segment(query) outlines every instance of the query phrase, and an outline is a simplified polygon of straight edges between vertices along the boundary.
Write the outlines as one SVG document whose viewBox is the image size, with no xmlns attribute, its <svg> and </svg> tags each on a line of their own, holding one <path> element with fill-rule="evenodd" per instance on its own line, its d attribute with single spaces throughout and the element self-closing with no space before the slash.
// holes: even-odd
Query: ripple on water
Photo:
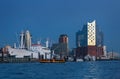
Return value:
<svg viewBox="0 0 120 79">
<path fill-rule="evenodd" d="M 0 67 L 0 79 L 120 79 L 120 74 L 119 76 L 120 70 L 120 61 L 101 61 L 97 62 L 74 62 L 68 63 L 70 62 L 64 63 L 44 63 L 46 64 L 40 63 L 26 63 L 14 64 L 16 63 L 8 64 L 1 64 Z"/>
</svg>

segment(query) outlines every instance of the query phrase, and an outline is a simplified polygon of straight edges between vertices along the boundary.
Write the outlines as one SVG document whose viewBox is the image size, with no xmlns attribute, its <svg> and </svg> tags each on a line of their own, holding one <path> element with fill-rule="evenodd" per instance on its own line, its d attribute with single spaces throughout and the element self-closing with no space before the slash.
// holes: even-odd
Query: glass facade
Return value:
<svg viewBox="0 0 120 79">
<path fill-rule="evenodd" d="M 95 46 L 99 47 L 103 46 L 103 32 L 99 30 L 100 29 L 96 26 L 96 22 L 94 19 L 94 21 L 90 23 L 88 22 L 86 26 L 85 24 L 80 32 L 80 29 L 77 33 L 76 31 L 76 47 L 82 47 L 91 46 Z"/>
</svg>

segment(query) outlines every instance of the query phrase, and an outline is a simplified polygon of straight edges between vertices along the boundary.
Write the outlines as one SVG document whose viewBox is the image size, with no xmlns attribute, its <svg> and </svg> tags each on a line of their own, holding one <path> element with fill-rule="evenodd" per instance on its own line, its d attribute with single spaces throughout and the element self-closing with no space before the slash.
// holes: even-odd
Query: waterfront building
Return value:
<svg viewBox="0 0 120 79">
<path fill-rule="evenodd" d="M 63 35 L 60 35 L 59 39 L 59 43 L 67 43 L 68 45 L 68 36 L 65 34 L 61 34 Z"/>
<path fill-rule="evenodd" d="M 77 33 L 76 31 L 76 47 L 80 47 L 91 46 L 103 46 L 103 32 L 99 30 L 98 25 L 97 27 L 96 22 L 94 19 L 94 21 L 90 23 L 88 22 L 86 26 L 85 24 L 80 32 L 80 29 Z"/>
<path fill-rule="evenodd" d="M 93 57 L 91 56 L 99 57 L 103 55 L 103 32 L 99 30 L 98 26 L 97 25 L 95 19 L 94 21 L 90 23 L 89 21 L 86 25 L 85 24 L 80 32 L 80 29 L 77 33 L 76 31 L 76 48 L 77 46 L 76 51 L 76 56 L 81 58 L 85 58 L 84 57 L 89 55 L 89 56 Z"/>
<path fill-rule="evenodd" d="M 60 35 L 59 39 L 60 51 L 62 56 L 67 57 L 69 55 L 69 51 L 68 40 L 68 36 L 65 34 L 61 34 L 63 35 Z"/>
<path fill-rule="evenodd" d="M 59 57 L 60 55 L 60 58 L 68 57 L 69 53 L 69 49 L 68 40 L 68 36 L 65 34 L 61 34 L 63 35 L 60 35 L 59 39 L 59 43 L 53 44 L 51 49 L 55 51 L 53 52 L 58 55 Z"/>
</svg>

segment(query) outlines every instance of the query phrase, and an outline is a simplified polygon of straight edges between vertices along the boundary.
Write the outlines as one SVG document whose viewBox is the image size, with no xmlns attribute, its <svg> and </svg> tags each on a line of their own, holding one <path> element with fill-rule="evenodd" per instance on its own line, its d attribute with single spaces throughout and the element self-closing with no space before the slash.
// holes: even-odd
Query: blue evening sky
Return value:
<svg viewBox="0 0 120 79">
<path fill-rule="evenodd" d="M 113 51 L 120 52 L 120 23 L 120 0 L 0 0 L 0 46 L 3 46 L 9 44 L 9 45 L 13 45 L 13 43 L 18 41 L 18 35 L 21 31 L 22 30 L 30 30 L 30 31 L 32 35 L 33 42 L 40 40 L 45 41 L 47 37 L 48 38 L 53 42 L 58 42 L 58 38 L 60 34 L 67 34 L 69 37 L 69 42 L 70 48 L 76 47 L 75 46 L 75 32 L 76 32 L 82 28 L 84 24 L 86 24 L 88 21 L 91 22 L 94 20 L 96 20 L 97 24 L 99 27 L 104 33 L 104 42 L 108 49 L 109 50 L 111 51 L 113 48 Z"/>
</svg>

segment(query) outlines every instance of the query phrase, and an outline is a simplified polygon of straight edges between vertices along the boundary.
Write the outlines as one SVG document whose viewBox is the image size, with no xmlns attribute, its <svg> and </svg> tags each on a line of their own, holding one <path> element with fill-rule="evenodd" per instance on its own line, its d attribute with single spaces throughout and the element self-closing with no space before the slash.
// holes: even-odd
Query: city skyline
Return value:
<svg viewBox="0 0 120 79">
<path fill-rule="evenodd" d="M 93 0 L 89 1 L 85 0 L 83 1 L 75 0 L 77 1 L 68 0 L 70 1 L 64 0 L 59 1 L 53 0 L 40 0 L 42 1 L 37 0 L 33 1 L 34 0 L 24 0 L 18 1 L 14 0 L 8 1 L 10 0 L 1 0 L 0 3 L 0 11 L 1 9 L 0 16 L 0 28 L 1 26 L 0 34 L 0 46 L 3 46 L 8 44 L 13 45 L 13 43 L 17 42 L 16 34 L 18 34 L 22 31 L 20 30 L 30 30 L 31 33 L 33 38 L 33 42 L 40 40 L 40 39 L 43 40 L 47 38 L 49 38 L 55 42 L 59 42 L 57 41 L 60 34 L 67 34 L 69 38 L 70 49 L 75 47 L 75 33 L 83 27 L 83 25 L 94 20 L 98 21 L 97 22 L 97 24 L 103 32 L 104 34 L 104 39 L 105 37 L 104 43 L 107 47 L 109 51 L 113 51 L 120 52 L 120 47 L 119 49 L 120 41 L 119 43 L 120 37 L 116 35 L 120 34 L 119 29 L 120 29 L 119 24 L 120 14 L 119 16 L 120 10 L 120 6 L 119 8 L 120 2 L 119 0 L 114 1 L 114 0 L 109 1 L 109 0 L 104 1 L 104 0 L 99 1 Z"/>
</svg>

